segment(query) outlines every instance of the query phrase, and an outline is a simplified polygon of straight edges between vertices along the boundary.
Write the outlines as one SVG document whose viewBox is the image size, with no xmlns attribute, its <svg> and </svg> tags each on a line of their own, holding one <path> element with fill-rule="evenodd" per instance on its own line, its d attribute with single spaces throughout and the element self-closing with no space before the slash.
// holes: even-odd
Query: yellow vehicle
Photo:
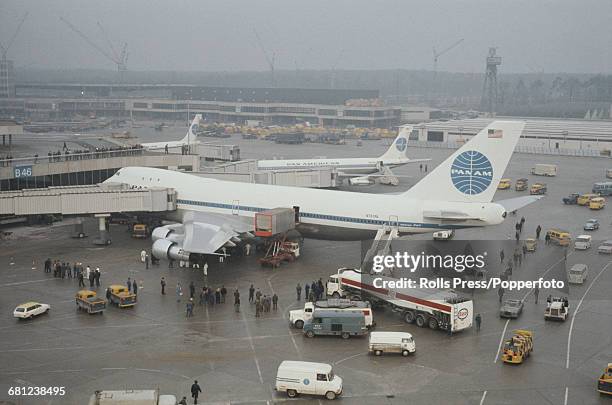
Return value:
<svg viewBox="0 0 612 405">
<path fill-rule="evenodd" d="M 503 178 L 505 179 L 501 179 L 498 185 L 497 189 L 499 190 L 503 190 L 510 189 L 511 187 L 511 179 Z"/>
<path fill-rule="evenodd" d="M 126 286 L 120 285 L 111 285 L 107 288 L 110 292 L 110 296 L 109 300 L 112 304 L 116 305 L 121 308 L 130 307 L 135 305 L 137 301 L 137 296 L 129 291 Z"/>
<path fill-rule="evenodd" d="M 527 238 L 524 243 L 527 252 L 535 252 L 537 248 L 537 240 L 534 238 Z"/>
<path fill-rule="evenodd" d="M 546 232 L 549 237 L 551 242 L 560 246 L 569 246 L 571 239 L 571 235 L 568 231 L 557 229 L 551 229 Z"/>
<path fill-rule="evenodd" d="M 132 233 L 132 237 L 135 238 L 144 239 L 148 238 L 149 234 L 148 226 L 145 224 L 134 224 L 133 226 Z"/>
<path fill-rule="evenodd" d="M 530 194 L 533 195 L 542 195 L 546 194 L 547 190 L 547 188 L 546 184 L 540 183 L 534 183 L 530 188 Z"/>
<path fill-rule="evenodd" d="M 589 209 L 594 210 L 599 210 L 604 208 L 606 204 L 606 202 L 605 198 L 601 197 L 595 197 L 590 200 L 589 205 Z"/>
<path fill-rule="evenodd" d="M 601 376 L 598 381 L 598 391 L 602 394 L 612 395 L 612 363 L 609 363 L 603 374 Z"/>
<path fill-rule="evenodd" d="M 98 313 L 102 313 L 106 307 L 106 300 L 101 298 L 97 296 L 96 292 L 89 290 L 81 290 L 76 293 L 75 297 L 77 309 L 81 309 L 85 310 L 90 314 Z"/>
<path fill-rule="evenodd" d="M 518 191 L 524 191 L 527 189 L 528 185 L 528 179 L 524 178 L 521 178 L 517 180 L 515 184 L 515 190 Z"/>
<path fill-rule="evenodd" d="M 520 364 L 529 356 L 533 350 L 533 334 L 531 331 L 523 330 L 515 330 L 512 337 L 504 342 L 502 357 L 503 363 Z"/>
<path fill-rule="evenodd" d="M 600 196 L 599 194 L 589 193 L 581 195 L 580 195 L 577 200 L 577 204 L 583 206 L 585 206 L 589 204 L 591 200 L 591 199 L 596 198 Z"/>
</svg>

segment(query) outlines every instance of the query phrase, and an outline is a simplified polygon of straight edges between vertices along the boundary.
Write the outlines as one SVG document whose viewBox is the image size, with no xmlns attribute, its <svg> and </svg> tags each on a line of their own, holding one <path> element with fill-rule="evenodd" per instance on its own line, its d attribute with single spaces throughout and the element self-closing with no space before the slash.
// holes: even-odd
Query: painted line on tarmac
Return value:
<svg viewBox="0 0 612 405">
<path fill-rule="evenodd" d="M 507 319 L 503 330 L 501 335 L 499 344 L 494 361 L 494 363 L 496 363 L 498 359 L 503 343 L 504 338 L 510 319 Z"/>
<path fill-rule="evenodd" d="M 572 335 L 574 323 L 584 299 L 587 295 L 594 284 L 601 275 L 612 263 L 612 260 L 604 266 L 591 282 L 589 286 L 584 293 L 577 305 L 571 320 L 568 336 L 566 358 L 566 369 L 569 369 L 570 361 L 570 352 Z"/>
<path fill-rule="evenodd" d="M 568 388 L 566 385 L 565 389 L 564 404 L 565 405 L 569 404 L 568 403 Z"/>
<path fill-rule="evenodd" d="M 68 350 L 81 349 L 85 349 L 92 348 L 89 346 L 73 346 L 71 347 L 65 347 L 43 348 L 20 349 L 0 350 L 0 353 L 27 352 L 38 351 L 59 350 Z"/>
<path fill-rule="evenodd" d="M 364 353 L 357 353 L 357 354 L 350 356 L 347 357 L 342 359 L 332 363 L 335 365 L 337 365 L 343 362 L 360 356 L 364 355 Z"/>
<path fill-rule="evenodd" d="M 302 354 L 296 342 L 294 335 L 291 331 L 290 326 L 288 326 L 290 334 L 290 338 L 298 356 L 298 359 L 302 359 Z M 271 282 L 272 278 L 276 276 L 276 275 L 280 273 L 276 273 L 267 279 L 267 283 L 270 289 L 273 294 L 276 294 Z M 286 322 L 287 320 L 285 314 L 285 309 L 284 309 L 279 305 L 281 311 L 282 317 Z"/>
<path fill-rule="evenodd" d="M 244 312 L 241 312 L 241 316 L 247 332 L 249 344 L 253 354 L 253 358 L 256 366 L 259 378 L 261 384 L 264 384 L 262 373 L 258 359 L 256 353 L 252 337 L 248 324 L 248 322 L 245 317 Z"/>
<path fill-rule="evenodd" d="M 487 391 L 484 391 L 481 399 L 479 404 L 482 405 L 483 405 L 487 394 Z"/>
<path fill-rule="evenodd" d="M 4 284 L 0 284 L 0 288 L 3 287 L 9 287 L 14 286 L 27 284 L 44 282 L 52 279 L 40 279 L 38 280 L 34 280 L 19 282 L 10 283 Z"/>
</svg>

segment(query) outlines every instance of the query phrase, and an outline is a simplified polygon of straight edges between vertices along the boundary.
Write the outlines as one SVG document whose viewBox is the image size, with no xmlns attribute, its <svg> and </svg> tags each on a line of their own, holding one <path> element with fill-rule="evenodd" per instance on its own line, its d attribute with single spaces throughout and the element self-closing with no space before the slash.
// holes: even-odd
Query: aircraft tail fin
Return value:
<svg viewBox="0 0 612 405">
<path fill-rule="evenodd" d="M 378 159 L 383 160 L 405 159 L 407 150 L 407 143 L 409 136 L 412 131 L 413 127 L 411 126 L 404 126 L 400 128 L 398 135 L 387 151 Z"/>
<path fill-rule="evenodd" d="M 402 195 L 407 197 L 432 200 L 442 200 L 456 202 L 491 202 L 501 178 L 522 133 L 525 123 L 520 121 L 494 121 L 475 136 L 411 188 Z"/>
<path fill-rule="evenodd" d="M 187 133 L 183 139 L 180 142 L 184 144 L 193 144 L 197 143 L 197 130 L 199 126 L 200 121 L 202 120 L 202 116 L 201 114 L 197 114 L 190 125 Z"/>
</svg>

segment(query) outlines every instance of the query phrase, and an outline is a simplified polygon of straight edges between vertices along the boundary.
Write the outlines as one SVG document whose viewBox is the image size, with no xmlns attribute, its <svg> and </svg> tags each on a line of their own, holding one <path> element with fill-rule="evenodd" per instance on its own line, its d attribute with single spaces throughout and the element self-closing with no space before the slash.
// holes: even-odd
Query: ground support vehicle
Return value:
<svg viewBox="0 0 612 405">
<path fill-rule="evenodd" d="M 599 378 L 597 387 L 598 391 L 602 394 L 612 395 L 612 363 L 609 363 L 603 374 Z"/>
<path fill-rule="evenodd" d="M 401 353 L 404 357 L 416 351 L 416 346 L 413 338 L 411 334 L 406 332 L 371 332 L 369 338 L 368 352 L 379 356 L 385 353 Z"/>
<path fill-rule="evenodd" d="M 275 387 L 275 391 L 286 392 L 287 396 L 291 398 L 295 398 L 300 394 L 306 394 L 324 396 L 327 400 L 332 400 L 341 395 L 343 387 L 343 382 L 342 378 L 334 374 L 331 365 L 323 363 L 318 363 L 298 361 L 283 361 L 278 367 Z"/>
<path fill-rule="evenodd" d="M 112 285 L 108 287 L 110 291 L 110 296 L 109 300 L 112 304 L 116 305 L 121 308 L 130 307 L 135 305 L 137 301 L 137 296 L 129 291 L 126 286 L 120 285 Z"/>
<path fill-rule="evenodd" d="M 533 334 L 531 331 L 523 330 L 515 330 L 513 336 L 504 342 L 502 356 L 502 360 L 504 363 L 515 364 L 521 364 L 526 358 L 530 356 L 533 351 Z"/>
<path fill-rule="evenodd" d="M 545 320 L 556 320 L 565 321 L 569 314 L 569 303 L 567 298 L 555 297 L 549 297 L 547 300 L 547 306 L 544 314 Z"/>
<path fill-rule="evenodd" d="M 289 321 L 291 325 L 299 329 L 303 328 L 304 323 L 308 320 L 312 319 L 313 314 L 316 309 L 333 309 L 345 311 L 359 311 L 364 314 L 366 327 L 372 328 L 375 324 L 369 303 L 362 301 L 353 301 L 345 299 L 336 299 L 332 298 L 324 301 L 306 302 L 303 309 L 293 310 L 289 311 Z"/>
<path fill-rule="evenodd" d="M 335 297 L 348 297 L 354 300 L 368 300 L 373 306 L 384 305 L 401 314 L 403 319 L 408 323 L 415 323 L 420 327 L 428 327 L 432 329 L 440 329 L 455 332 L 471 327 L 473 323 L 473 301 L 461 297 L 453 291 L 438 289 L 426 289 L 388 288 L 393 283 L 399 280 L 382 276 L 363 274 L 356 269 L 346 268 L 340 268 L 337 274 L 333 274 L 329 277 L 326 290 L 328 295 Z M 372 284 L 375 282 L 383 285 L 378 287 Z"/>
<path fill-rule="evenodd" d="M 104 309 L 106 309 L 106 300 L 102 298 L 98 297 L 96 292 L 89 290 L 81 290 L 76 293 L 75 298 L 77 309 L 81 309 L 86 311 L 90 314 L 99 313 L 103 313 Z"/>
</svg>

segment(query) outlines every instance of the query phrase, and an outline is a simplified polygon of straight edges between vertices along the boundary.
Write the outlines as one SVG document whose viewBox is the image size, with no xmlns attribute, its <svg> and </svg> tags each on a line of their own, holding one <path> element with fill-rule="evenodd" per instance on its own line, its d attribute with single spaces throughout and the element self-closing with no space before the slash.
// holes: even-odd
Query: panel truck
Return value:
<svg viewBox="0 0 612 405">
<path fill-rule="evenodd" d="M 374 281 L 379 277 L 381 282 L 398 281 L 384 276 L 365 274 L 356 269 L 340 268 L 337 274 L 332 274 L 327 283 L 327 294 L 334 297 L 349 297 L 354 300 L 359 299 L 370 301 L 372 305 L 383 304 L 388 306 L 393 310 L 400 313 L 407 323 L 415 323 L 420 327 L 428 327 L 432 329 L 440 329 L 452 332 L 456 332 L 471 327 L 473 322 L 473 301 L 460 297 L 454 291 L 448 290 L 418 288 L 410 289 L 401 289 L 381 288 L 374 286 Z"/>
<path fill-rule="evenodd" d="M 365 319 L 366 327 L 371 328 L 374 324 L 372 310 L 367 302 L 359 301 L 353 301 L 345 299 L 330 299 L 326 300 L 314 302 L 306 302 L 303 309 L 291 310 L 289 313 L 289 321 L 291 325 L 299 329 L 303 328 L 305 321 L 312 320 L 314 309 L 335 309 L 345 311 L 359 311 L 363 312 Z"/>
</svg>

